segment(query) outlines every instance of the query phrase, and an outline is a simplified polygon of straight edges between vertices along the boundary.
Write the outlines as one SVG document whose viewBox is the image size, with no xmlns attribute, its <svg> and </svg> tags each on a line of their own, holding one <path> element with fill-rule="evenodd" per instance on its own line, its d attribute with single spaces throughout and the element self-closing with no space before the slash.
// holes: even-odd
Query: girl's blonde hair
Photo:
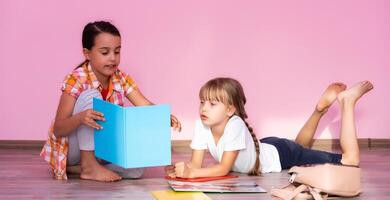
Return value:
<svg viewBox="0 0 390 200">
<path fill-rule="evenodd" d="M 199 94 L 200 99 L 203 100 L 217 101 L 229 106 L 234 106 L 236 110 L 235 115 L 240 116 L 245 123 L 251 135 L 255 145 L 256 153 L 256 159 L 255 164 L 251 171 L 247 174 L 256 176 L 260 175 L 260 163 L 259 156 L 260 152 L 259 143 L 253 131 L 253 129 L 246 120 L 248 117 L 245 110 L 244 106 L 246 102 L 246 98 L 243 89 L 241 85 L 237 80 L 230 78 L 215 78 L 210 80 L 205 84 L 201 87 Z"/>
</svg>

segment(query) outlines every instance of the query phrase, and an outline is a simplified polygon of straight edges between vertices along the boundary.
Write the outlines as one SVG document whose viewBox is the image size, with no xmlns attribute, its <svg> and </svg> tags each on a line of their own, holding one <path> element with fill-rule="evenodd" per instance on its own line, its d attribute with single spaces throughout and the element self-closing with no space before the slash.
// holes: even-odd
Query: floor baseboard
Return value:
<svg viewBox="0 0 390 200">
<path fill-rule="evenodd" d="M 0 140 L 0 149 L 39 149 L 43 147 L 45 141 L 41 140 Z M 363 139 L 358 139 L 358 143 L 360 148 L 370 149 L 373 148 L 390 148 L 390 139 L 383 139 L 361 138 Z M 313 147 L 311 148 L 322 150 L 327 150 L 327 151 L 340 149 L 339 146 L 339 139 L 316 139 L 313 143 Z M 191 152 L 190 146 L 191 140 L 172 140 L 172 150 L 175 152 Z"/>
<path fill-rule="evenodd" d="M 45 141 L 41 140 L 0 140 L 0 149 L 37 149 L 42 148 L 45 143 Z"/>
</svg>

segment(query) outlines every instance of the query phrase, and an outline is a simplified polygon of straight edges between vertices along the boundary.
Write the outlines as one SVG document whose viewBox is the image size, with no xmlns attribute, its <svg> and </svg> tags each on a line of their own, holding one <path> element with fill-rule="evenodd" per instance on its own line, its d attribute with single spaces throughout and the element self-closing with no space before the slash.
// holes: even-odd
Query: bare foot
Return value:
<svg viewBox="0 0 390 200">
<path fill-rule="evenodd" d="M 371 82 L 367 81 L 363 81 L 361 82 L 360 82 L 355 85 L 347 90 L 344 91 L 340 93 L 339 94 L 337 98 L 339 102 L 340 103 L 344 103 L 344 101 L 351 101 L 352 103 L 356 103 L 358 99 L 366 93 L 373 89 L 373 85 Z"/>
<path fill-rule="evenodd" d="M 109 182 L 118 181 L 122 179 L 119 175 L 112 171 L 108 169 L 97 163 L 95 164 L 91 164 L 87 166 L 83 166 L 81 167 L 81 171 L 80 178 L 83 179 L 99 181 L 105 182 Z"/>
<path fill-rule="evenodd" d="M 316 110 L 321 113 L 326 112 L 328 109 L 337 98 L 339 93 L 345 90 L 346 89 L 346 85 L 340 82 L 336 82 L 329 85 L 327 89 L 325 90 L 316 106 Z"/>
</svg>

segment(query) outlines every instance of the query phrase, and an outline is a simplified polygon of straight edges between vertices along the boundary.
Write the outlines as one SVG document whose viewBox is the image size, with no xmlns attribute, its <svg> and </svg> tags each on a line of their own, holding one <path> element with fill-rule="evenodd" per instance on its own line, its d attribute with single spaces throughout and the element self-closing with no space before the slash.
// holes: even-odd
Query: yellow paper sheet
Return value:
<svg viewBox="0 0 390 200">
<path fill-rule="evenodd" d="M 170 190 L 163 190 L 159 191 L 152 191 L 152 195 L 153 195 L 155 199 L 160 200 L 211 200 L 211 198 L 210 198 L 202 192 L 177 192 Z"/>
</svg>

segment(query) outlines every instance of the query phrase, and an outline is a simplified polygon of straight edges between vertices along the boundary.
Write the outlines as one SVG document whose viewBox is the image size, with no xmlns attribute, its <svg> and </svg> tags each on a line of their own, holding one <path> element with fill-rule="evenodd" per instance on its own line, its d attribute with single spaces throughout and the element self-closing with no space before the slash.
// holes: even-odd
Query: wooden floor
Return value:
<svg viewBox="0 0 390 200">
<path fill-rule="evenodd" d="M 49 171 L 48 165 L 38 156 L 40 150 L 34 149 L 0 149 L 0 199 L 108 199 L 153 199 L 150 192 L 156 190 L 165 190 L 170 189 L 166 181 L 162 178 L 164 174 L 162 167 L 148 168 L 143 178 L 136 180 L 123 180 L 119 182 L 111 183 L 103 183 L 92 181 L 81 180 L 76 177 L 72 177 L 67 181 L 63 181 L 53 180 Z M 390 149 L 363 149 L 361 152 L 361 167 L 363 170 L 362 179 L 363 193 L 358 197 L 353 199 L 390 199 Z M 261 177 L 249 177 L 240 173 L 240 179 L 247 180 L 254 180 L 268 191 L 273 187 L 285 186 L 289 177 L 285 170 L 281 173 L 266 174 Z M 270 193 L 260 194 L 233 194 L 207 193 L 207 195 L 213 199 L 238 199 L 242 200 L 249 199 L 271 199 Z M 186 160 L 191 156 L 187 153 L 173 153 L 173 161 Z M 206 163 L 213 162 L 209 156 Z"/>
</svg>

